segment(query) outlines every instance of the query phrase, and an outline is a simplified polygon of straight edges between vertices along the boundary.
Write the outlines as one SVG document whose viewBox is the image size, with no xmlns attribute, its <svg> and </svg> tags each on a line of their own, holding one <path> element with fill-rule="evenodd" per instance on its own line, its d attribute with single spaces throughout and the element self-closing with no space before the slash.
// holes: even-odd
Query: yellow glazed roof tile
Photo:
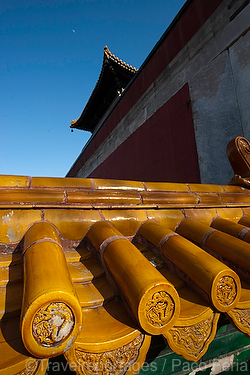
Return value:
<svg viewBox="0 0 250 375">
<path fill-rule="evenodd" d="M 196 194 L 199 200 L 200 205 L 201 204 L 203 204 L 210 205 L 208 204 L 216 205 L 220 205 L 222 202 L 221 198 L 218 194 L 209 192 L 207 193 L 201 192 L 197 192 Z"/>
<path fill-rule="evenodd" d="M 66 260 L 69 262 L 78 262 L 91 258 L 92 256 L 91 252 L 85 247 L 76 246 L 74 247 L 70 247 L 66 249 L 64 249 L 65 257 L 66 255 Z"/>
<path fill-rule="evenodd" d="M 11 341 L 21 337 L 21 336 L 19 328 L 20 324 L 20 320 L 19 316 L 18 316 L 11 319 L 4 320 L 0 320 L 0 343 L 7 341 L 5 340 Z"/>
<path fill-rule="evenodd" d="M 217 216 L 237 223 L 243 215 L 243 212 L 244 208 L 236 207 L 225 208 L 223 207 L 219 207 L 216 209 L 217 215 Z"/>
<path fill-rule="evenodd" d="M 24 249 L 25 249 L 31 246 L 39 241 L 51 241 L 55 242 L 59 245 L 60 245 L 59 234 L 57 229 L 55 226 L 51 225 L 48 226 L 48 223 L 45 221 L 38 221 L 40 222 L 35 222 L 29 229 L 26 233 L 24 237 Z"/>
<path fill-rule="evenodd" d="M 245 216 L 249 216 L 250 214 L 250 208 L 248 207 L 243 207 L 243 210 L 242 208 L 244 215 Z"/>
<path fill-rule="evenodd" d="M 22 281 L 22 265 L 20 264 L 15 264 L 17 265 L 6 266 L 8 265 L 0 266 L 0 286 L 5 285 L 8 283 L 13 283 L 11 282 L 18 283 Z"/>
<path fill-rule="evenodd" d="M 210 310 L 210 314 L 196 322 L 195 324 L 191 325 L 184 325 L 188 322 L 183 323 L 182 321 L 180 326 L 176 325 L 163 335 L 167 338 L 169 345 L 172 349 L 176 353 L 182 356 L 189 361 L 198 361 L 206 352 L 210 344 L 213 340 L 215 336 L 217 328 L 217 324 L 219 319 L 219 314 Z M 196 345 L 191 348 L 189 339 L 193 334 L 197 336 L 195 340 Z M 189 332 L 189 335 L 186 333 Z"/>
<path fill-rule="evenodd" d="M 51 202 L 64 203 L 65 195 L 64 191 L 58 190 L 53 190 L 43 189 L 45 190 L 29 189 L 25 188 L 23 189 L 17 188 L 19 189 L 5 189 L 1 191 L 0 199 L 0 203 L 5 203 L 12 204 L 19 203 L 23 204 L 28 203 L 37 203 L 35 202 L 44 203 L 53 203 Z"/>
<path fill-rule="evenodd" d="M 223 193 L 224 191 L 223 187 L 219 185 L 200 184 L 195 184 L 189 183 L 187 184 L 190 189 L 191 192 L 200 193 L 200 192 L 207 193 Z"/>
<path fill-rule="evenodd" d="M 134 375 L 142 368 L 146 358 L 147 353 L 150 347 L 151 337 L 141 333 L 133 339 L 117 349 L 107 349 L 104 353 L 97 351 L 94 354 L 91 349 L 90 351 L 83 349 L 81 343 L 76 342 L 65 354 L 65 356 L 69 364 L 71 363 L 81 365 L 81 372 L 88 373 L 90 367 L 92 367 L 94 363 L 99 373 L 103 374 L 112 373 L 120 373 L 125 371 L 127 375 Z"/>
<path fill-rule="evenodd" d="M 95 189 L 102 190 L 121 190 L 128 191 L 132 190 L 141 191 L 145 190 L 145 188 L 142 182 L 137 181 L 121 180 L 115 180 L 109 179 L 111 180 L 105 179 L 93 179 L 92 182 Z"/>
<path fill-rule="evenodd" d="M 15 188 L 16 187 L 29 187 L 30 183 L 30 177 L 26 176 L 22 176 L 6 175 L 0 175 L 0 188 L 11 187 Z"/>
<path fill-rule="evenodd" d="M 239 276 L 234 271 L 202 249 L 184 238 L 186 236 L 193 238 L 197 231 L 193 229 L 194 221 L 189 219 L 184 219 L 181 223 L 177 230 L 180 235 L 152 221 L 145 222 L 141 227 L 139 231 L 142 236 L 150 243 L 155 246 L 156 250 L 163 258 L 168 266 L 172 268 L 178 275 L 186 281 L 189 286 L 198 292 L 202 298 L 221 312 L 225 312 L 235 307 L 240 297 L 240 290 L 241 288 Z M 228 300 L 220 297 L 221 283 L 223 284 L 225 279 L 232 284 L 233 289 Z M 207 229 L 206 226 L 198 223 L 199 226 Z"/>
<path fill-rule="evenodd" d="M 129 204 L 127 205 L 136 204 L 140 204 L 141 200 L 138 192 L 129 190 L 124 195 L 123 191 L 96 190 L 94 191 L 83 192 L 79 191 L 67 191 L 67 199 L 68 203 L 87 204 L 92 204 L 90 205 L 99 204 L 105 204 L 109 205 L 118 204 Z"/>
<path fill-rule="evenodd" d="M 181 307 L 179 316 L 173 327 L 163 333 L 164 336 L 167 340 L 172 350 L 181 355 L 187 360 L 196 361 L 200 359 L 206 351 L 209 345 L 213 339 L 216 333 L 218 320 L 220 314 L 216 312 L 197 295 L 192 291 L 175 275 L 164 269 L 160 269 L 161 273 L 177 288 L 180 299 L 180 303 Z M 188 347 L 189 336 L 185 333 L 189 332 L 196 337 L 196 343 L 199 342 L 195 350 Z M 143 254 L 149 259 L 152 258 L 148 255 L 152 252 L 149 251 Z M 206 335 L 199 335 L 199 330 L 202 332 L 206 331 Z M 157 267 L 157 263 L 153 266 Z"/>
<path fill-rule="evenodd" d="M 7 210 L 1 210 L 0 221 L 0 243 L 12 243 L 19 242 L 30 225 L 37 221 L 41 220 L 43 214 L 39 211 L 33 210 L 16 210 L 11 208 Z"/>
<path fill-rule="evenodd" d="M 83 238 L 86 234 L 90 226 L 95 222 L 101 219 L 100 215 L 98 211 L 84 210 L 57 209 L 52 210 L 48 209 L 44 209 L 44 219 L 54 224 L 58 229 L 63 237 L 67 239 L 78 240 Z"/>
<path fill-rule="evenodd" d="M 193 194 L 182 192 L 179 193 L 175 192 L 166 192 L 160 191 L 162 192 L 154 192 L 156 193 L 152 194 L 149 192 L 143 192 L 141 193 L 142 199 L 144 204 L 157 204 L 155 205 L 171 204 L 173 203 L 177 205 L 183 205 L 185 201 L 186 206 L 191 204 L 194 205 L 199 203 L 199 200 L 197 196 Z"/>
<path fill-rule="evenodd" d="M 249 308 L 250 302 L 250 284 L 247 283 L 243 280 L 241 281 L 242 285 L 242 290 L 240 299 L 237 306 L 239 308 Z"/>
<path fill-rule="evenodd" d="M 158 324 L 162 324 L 161 332 L 167 339 L 172 350 L 189 360 L 197 361 L 206 351 L 215 334 L 219 315 L 213 307 L 213 294 L 209 300 L 206 296 L 209 284 L 205 276 L 206 272 L 213 274 L 214 270 L 208 267 L 211 262 L 217 266 L 219 261 L 196 246 L 197 242 L 211 247 L 210 231 L 214 230 L 211 222 L 221 219 L 246 227 L 244 223 L 237 224 L 250 213 L 250 194 L 245 189 L 212 185 L 155 183 L 93 179 L 83 179 L 23 178 L 20 187 L 13 176 L 2 177 L 0 207 L 1 211 L 0 230 L 0 293 L 1 329 L 8 331 L 10 326 L 17 327 L 16 321 L 22 317 L 27 318 L 23 311 L 33 306 L 26 299 L 36 291 L 41 308 L 57 325 L 60 319 L 65 319 L 66 328 L 63 332 L 70 340 L 66 342 L 66 358 L 77 361 L 76 354 L 111 353 L 116 354 L 116 350 L 127 350 L 133 346 L 139 358 L 145 358 L 151 336 L 159 332 Z M 242 332 L 249 334 L 240 323 L 240 318 L 250 307 L 248 281 L 242 281 L 242 289 L 236 282 L 238 291 L 231 290 L 235 303 L 226 308 L 225 312 Z M 242 275 L 237 258 L 230 258 L 230 266 L 220 265 L 227 274 L 220 287 L 231 288 L 230 281 L 238 272 Z M 177 334 L 183 341 L 196 340 L 199 331 L 200 349 L 194 350 L 175 343 L 173 338 Z M 78 316 L 77 324 L 83 325 L 78 337 L 71 338 L 72 312 Z M 238 234 L 232 231 L 225 242 L 228 249 L 235 242 L 237 250 L 245 247 L 244 242 L 231 236 Z M 188 231 L 187 221 L 203 225 L 205 229 Z M 42 357 L 46 358 L 55 355 L 52 347 L 42 348 Z M 158 314 L 156 307 L 159 299 L 167 310 L 166 315 Z M 57 336 L 52 334 L 46 338 L 47 342 L 56 342 L 59 348 L 61 334 Z M 57 297 L 65 294 L 72 311 L 68 310 Z M 28 348 L 30 337 L 22 329 L 22 338 Z M 222 245 L 220 236 L 214 236 L 215 250 Z M 8 353 L 5 335 L 0 335 L 0 342 Z M 197 256 L 176 256 L 193 250 Z M 249 269 L 248 256 L 240 266 Z M 39 275 L 41 282 L 33 286 L 33 282 Z M 6 368 L 11 365 L 8 361 L 2 363 Z M 55 319 L 54 310 L 61 316 Z M 16 354 L 10 351 L 10 357 L 15 358 Z M 16 363 L 23 363 L 20 355 Z M 48 279 L 46 267 L 51 273 Z M 44 306 L 39 301 L 40 293 Z M 160 319 L 165 315 L 166 322 Z M 162 285 L 158 290 L 156 284 Z M 34 350 L 32 344 L 29 350 Z M 224 299 L 217 293 L 218 298 Z"/>
<path fill-rule="evenodd" d="M 94 279 L 100 278 L 100 277 L 104 276 L 104 271 L 103 269 L 97 262 L 94 258 L 88 258 L 90 259 L 82 260 L 82 264 L 90 271 L 93 276 Z"/>
<path fill-rule="evenodd" d="M 244 215 L 241 219 L 240 217 L 239 223 L 241 224 L 249 227 L 250 225 L 250 216 L 248 216 Z M 250 215 L 250 212 L 249 213 Z"/>
<path fill-rule="evenodd" d="M 229 234 L 235 237 L 238 237 L 242 239 L 243 236 L 242 235 L 247 233 L 246 231 L 246 227 L 243 225 L 236 223 L 232 222 L 232 221 L 221 218 L 218 218 L 214 219 L 211 225 L 211 227 L 217 229 L 221 231 Z"/>
<path fill-rule="evenodd" d="M 149 261 L 154 267 L 158 269 L 162 267 L 163 267 L 164 263 L 163 260 L 156 256 L 151 252 L 150 251 L 146 251 L 142 253 Z"/>
<path fill-rule="evenodd" d="M 154 210 L 148 209 L 147 211 L 147 215 L 148 219 L 153 219 L 172 230 L 175 230 L 176 226 L 180 223 L 184 216 L 183 212 L 180 210 L 176 210 L 172 209 L 170 210 L 162 209 L 164 210 L 158 209 L 157 212 L 154 208 Z"/>
<path fill-rule="evenodd" d="M 81 207 L 85 209 L 109 207 L 116 208 L 137 206 L 148 208 L 165 207 L 198 206 L 212 207 L 217 205 L 222 206 L 233 205 L 239 203 L 246 206 L 249 201 L 249 192 L 245 189 L 240 188 L 236 193 L 231 191 L 233 187 L 223 188 L 224 192 L 218 191 L 222 189 L 215 184 L 213 192 L 211 184 L 206 188 L 198 188 L 197 184 L 192 192 L 187 184 L 157 183 L 147 183 L 128 181 L 103 180 L 73 179 L 72 184 L 70 179 L 64 182 L 63 179 L 47 179 L 42 177 L 37 180 L 37 186 L 27 186 L 23 188 L 15 187 L 12 188 L 1 186 L 2 193 L 0 199 L 0 203 L 1 207 L 9 207 L 13 208 L 26 207 L 31 207 L 44 208 L 53 206 L 54 208 L 69 207 Z M 218 199 L 222 200 L 221 204 Z"/>
<path fill-rule="evenodd" d="M 187 218 L 192 218 L 192 219 L 200 221 L 208 225 L 210 225 L 213 219 L 213 218 L 217 216 L 217 210 L 214 208 L 212 208 L 208 210 L 206 209 L 185 209 L 184 212 L 184 216 Z"/>
<path fill-rule="evenodd" d="M 158 182 L 145 182 L 146 190 L 149 192 L 155 192 L 159 191 L 170 192 L 189 192 L 189 189 L 187 185 L 186 184 L 176 183 Z"/>
<path fill-rule="evenodd" d="M 92 184 L 90 179 L 84 179 L 66 178 L 62 178 L 42 177 L 32 177 L 31 182 L 31 186 L 34 188 L 72 188 L 79 188 L 90 189 L 92 188 Z"/>
<path fill-rule="evenodd" d="M 250 334 L 250 330 L 247 317 L 248 317 L 250 305 L 250 285 L 243 280 L 242 281 L 242 290 L 241 297 L 236 307 L 232 310 L 227 313 L 227 314 L 233 322 L 236 327 L 241 331 L 244 332 L 248 338 Z"/>
<path fill-rule="evenodd" d="M 81 262 L 77 261 L 75 262 L 68 262 L 68 264 L 67 264 L 70 274 L 71 278 L 74 283 L 79 283 L 88 282 L 92 280 L 93 279 L 93 275 L 89 270 L 88 268 L 84 266 Z"/>
<path fill-rule="evenodd" d="M 7 266 L 11 265 L 20 264 L 21 260 L 22 254 L 21 252 L 5 253 L 1 253 L 0 251 L 0 266 Z"/>
<path fill-rule="evenodd" d="M 141 252 L 147 251 L 147 246 L 145 246 L 145 245 L 138 242 L 135 242 L 133 243 L 136 248 Z"/>
<path fill-rule="evenodd" d="M 1 353 L 4 353 L 4 356 L 1 356 L 0 366 L 1 364 L 0 374 L 7 374 L 4 371 L 10 367 L 14 368 L 16 372 L 14 373 L 17 373 L 25 368 L 25 361 L 29 360 L 29 356 L 27 351 L 25 355 L 20 353 L 20 349 L 16 351 L 13 347 L 6 342 L 2 342 L 4 343 L 0 343 L 0 347 Z M 33 359 L 33 363 L 37 360 Z M 19 347 L 21 346 L 20 344 Z"/>
<path fill-rule="evenodd" d="M 222 203 L 230 204 L 234 203 L 243 204 L 249 204 L 250 200 L 250 195 L 246 194 L 230 193 L 225 194 L 224 192 L 224 194 L 220 194 L 220 198 L 221 196 Z"/>
<path fill-rule="evenodd" d="M 170 346 L 176 353 L 182 355 L 186 360 L 196 361 L 201 358 L 206 351 L 209 345 L 213 339 L 216 333 L 217 325 L 220 314 L 216 312 L 195 293 L 191 290 L 175 275 L 165 269 L 161 269 L 162 274 L 170 281 L 174 284 L 179 293 L 181 308 L 180 315 L 175 325 L 168 331 L 164 334 Z M 188 331 L 191 336 L 195 337 L 195 344 L 192 349 L 189 341 L 190 337 L 187 333 Z M 206 331 L 206 335 L 200 333 Z"/>
<path fill-rule="evenodd" d="M 180 297 L 182 309 L 181 307 L 181 313 L 177 323 L 177 325 L 191 325 L 193 319 L 194 323 L 198 316 L 199 317 L 206 319 L 208 315 L 212 312 L 212 307 L 207 304 L 205 304 L 203 300 L 196 294 L 189 289 L 186 286 L 178 290 Z"/>
<path fill-rule="evenodd" d="M 81 330 L 82 316 L 81 306 L 74 287 L 60 240 L 54 225 L 46 221 L 41 221 L 33 224 L 26 233 L 24 237 L 22 252 L 23 272 L 23 287 L 22 306 L 20 320 L 20 329 L 23 343 L 26 349 L 34 356 L 40 358 L 47 358 L 62 354 L 71 345 Z"/>
<path fill-rule="evenodd" d="M 21 306 L 22 302 L 23 284 L 21 283 L 13 283 L 13 284 L 2 286 L 0 288 L 0 319 L 5 319 L 19 315 L 20 315 Z"/>
<path fill-rule="evenodd" d="M 83 309 L 83 321 L 88 329 L 82 330 L 77 340 L 76 344 L 78 344 L 81 349 L 85 349 L 87 351 L 100 352 L 120 347 L 137 337 L 140 333 L 136 325 L 127 313 L 121 303 L 117 302 L 112 302 L 102 306 L 101 306 L 96 309 Z"/>
<path fill-rule="evenodd" d="M 186 285 L 184 281 L 183 281 L 176 275 L 170 271 L 165 268 L 160 268 L 159 271 L 167 280 L 173 284 L 177 291 L 182 288 Z"/>
<path fill-rule="evenodd" d="M 74 286 L 77 294 L 80 301 L 81 306 L 85 308 L 90 307 L 95 307 L 103 305 L 104 301 L 108 302 L 113 300 L 116 296 L 116 294 L 111 286 L 105 278 L 101 278 L 96 280 L 91 283 L 83 283 L 85 284 L 75 283 Z"/>
<path fill-rule="evenodd" d="M 128 236 L 135 235 L 140 225 L 143 221 L 147 220 L 147 216 L 146 211 L 142 210 L 102 210 L 102 214 L 105 220 L 110 221 L 123 235 Z"/>
<path fill-rule="evenodd" d="M 244 193 L 249 194 L 249 190 L 244 188 L 245 187 L 237 186 L 227 185 L 223 185 L 223 190 L 224 188 L 225 192 L 232 193 Z"/>
<path fill-rule="evenodd" d="M 29 365 L 29 369 L 34 372 L 35 370 L 37 375 L 41 375 L 45 373 L 48 362 L 48 360 L 46 359 L 42 361 L 36 358 L 32 358 L 28 352 L 24 348 L 22 343 L 20 339 L 11 341 L 9 344 L 7 341 L 0 343 L 0 351 L 5 354 L 0 356 L 0 375 L 12 375 L 25 373 L 27 370 L 27 362 Z"/>
</svg>

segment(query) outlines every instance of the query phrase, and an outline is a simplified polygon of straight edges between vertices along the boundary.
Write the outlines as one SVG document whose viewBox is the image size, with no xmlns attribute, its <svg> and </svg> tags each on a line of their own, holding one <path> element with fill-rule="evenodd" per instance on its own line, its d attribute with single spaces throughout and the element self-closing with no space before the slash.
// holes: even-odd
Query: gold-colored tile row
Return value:
<svg viewBox="0 0 250 375">
<path fill-rule="evenodd" d="M 143 255 L 138 249 L 115 228 L 109 223 L 105 221 L 99 221 L 92 226 L 87 235 L 92 244 L 101 256 L 106 267 L 111 276 L 131 310 L 135 319 L 142 328 L 142 329 L 151 334 L 160 334 L 172 326 L 179 315 L 179 298 L 175 289 Z M 172 307 L 164 310 L 164 318 L 160 315 L 155 316 L 151 311 L 152 306 L 157 302 L 157 298 L 163 298 L 163 305 L 168 301 L 167 305 Z"/>
<path fill-rule="evenodd" d="M 239 215 L 237 218 L 237 212 L 236 210 L 233 217 L 229 220 L 222 217 L 218 217 L 212 221 L 210 226 L 199 222 L 195 220 L 186 219 L 182 221 L 177 230 L 181 235 L 199 244 L 207 251 L 212 253 L 237 272 L 241 280 L 241 292 L 239 300 L 234 308 L 226 312 L 237 328 L 249 337 L 250 333 L 249 324 L 250 294 L 250 279 L 249 275 L 250 265 L 250 244 L 250 216 L 243 216 L 239 221 Z"/>
<path fill-rule="evenodd" d="M 153 192 L 155 193 L 147 192 L 142 192 L 141 195 L 143 204 L 156 204 L 154 205 L 162 204 L 180 204 L 178 205 L 192 204 L 194 205 L 199 203 L 199 198 L 194 194 L 186 192 Z"/>
<path fill-rule="evenodd" d="M 179 226 L 177 230 L 178 233 L 189 240 L 199 244 L 204 248 L 212 251 L 218 254 L 232 262 L 249 271 L 250 271 L 250 244 L 247 243 L 237 238 L 233 237 L 234 231 L 230 229 L 232 235 L 225 233 L 220 230 L 214 229 L 210 226 L 204 224 L 190 219 L 184 219 Z M 225 225 L 220 225 L 220 229 L 225 228 Z"/>
<path fill-rule="evenodd" d="M 152 182 L 145 182 L 125 180 L 78 178 L 68 178 L 36 177 L 23 176 L 5 175 L 0 175 L 0 187 L 7 188 L 20 188 L 43 189 L 77 189 L 101 191 L 106 190 L 110 191 L 115 190 L 127 192 L 129 191 L 148 192 L 177 192 L 182 193 L 186 192 L 199 193 L 241 193 L 246 192 L 244 188 L 238 186 L 226 185 L 217 185 L 186 183 Z"/>
<path fill-rule="evenodd" d="M 71 190 L 73 189 L 65 190 L 56 188 L 54 189 L 32 189 L 22 188 L 11 189 L 1 189 L 0 201 L 1 207 L 19 207 L 20 204 L 23 207 L 41 207 L 72 206 L 89 208 L 118 207 L 136 207 L 141 208 L 149 206 L 156 207 L 160 205 L 181 207 L 196 206 L 205 206 L 236 205 L 245 205 L 250 203 L 250 195 L 248 192 L 236 193 L 227 193 L 203 192 L 199 193 L 189 192 L 177 192 L 160 191 L 153 192 L 145 191 L 101 190 Z"/>
<path fill-rule="evenodd" d="M 173 262 L 177 259 L 176 264 L 184 272 L 188 269 L 189 277 L 202 284 L 207 295 L 212 288 L 210 282 L 214 285 L 211 275 L 219 272 L 223 276 L 215 258 L 205 261 L 206 256 L 202 250 L 189 241 L 173 232 L 178 224 L 179 233 L 186 237 L 190 236 L 191 241 L 202 243 L 205 235 L 213 228 L 230 233 L 230 237 L 214 232 L 206 238 L 205 245 L 215 251 L 224 246 L 232 253 L 235 248 L 239 249 L 247 263 L 239 263 L 250 270 L 248 255 L 243 251 L 245 246 L 231 236 L 239 237 L 239 233 L 245 233 L 241 240 L 246 240 L 247 232 L 244 227 L 250 224 L 250 219 L 242 214 L 250 213 L 249 209 L 231 208 L 214 209 L 210 211 L 203 209 L 132 211 L 89 211 L 89 217 L 85 210 L 43 210 L 44 220 L 52 219 L 53 224 L 58 223 L 58 229 L 68 236 L 82 238 L 87 234 L 92 243 L 97 249 L 110 237 L 126 235 L 137 232 L 140 226 L 140 233 L 157 247 L 161 244 L 162 254 Z M 215 334 L 219 314 L 188 288 L 177 276 L 172 274 L 163 267 L 163 261 L 148 251 L 144 245 L 133 246 L 133 252 L 129 252 L 127 245 L 123 246 L 122 241 L 131 244 L 127 239 L 117 238 L 117 240 L 106 244 L 104 248 L 103 260 L 127 298 L 128 292 L 122 285 L 122 278 L 135 278 L 142 261 L 140 255 L 143 254 L 155 268 L 160 268 L 160 274 L 177 289 L 180 299 L 180 314 L 171 328 L 163 332 L 173 350 L 188 360 L 198 360 L 206 351 Z M 86 326 L 85 315 L 90 316 L 94 319 L 105 319 L 106 303 L 114 300 L 116 293 L 104 276 L 104 271 L 91 256 L 91 252 L 79 243 L 78 247 L 67 248 L 65 251 L 67 266 L 83 311 L 84 317 L 83 321 Z M 0 287 L 0 318 L 14 317 L 20 315 L 21 300 L 16 299 L 16 294 L 22 295 L 20 259 L 15 252 L 15 263 L 9 267 L 12 260 L 10 255 L 4 254 L 0 256 L 0 272 L 2 283 Z M 242 290 L 237 283 L 236 289 L 240 296 L 238 301 L 228 309 L 220 310 L 226 312 L 233 320 L 238 328 L 249 335 L 249 330 L 242 327 L 241 318 L 250 307 L 249 284 L 242 282 Z M 25 234 L 24 248 L 34 247 L 35 242 L 47 239 L 59 242 L 58 230 L 53 226 L 44 228 L 41 221 L 32 228 L 38 228 Z M 107 345 L 107 332 L 105 326 L 98 331 L 98 341 L 92 343 L 88 328 L 81 333 L 74 345 L 82 351 L 86 347 L 100 351 L 102 346 Z M 195 333 L 206 330 L 210 332 L 208 336 L 204 336 L 202 344 L 195 352 L 187 352 L 185 341 L 189 336 L 182 337 L 185 329 Z M 177 343 L 173 338 L 179 336 L 184 344 Z M 131 290 L 135 289 L 139 279 L 131 284 Z M 207 273 L 209 269 L 211 280 L 207 280 L 204 269 Z M 9 220 L 15 220 L 15 209 Z M 127 342 L 123 337 L 119 336 L 116 340 Z M 101 219 L 108 219 L 116 228 Z M 146 220 L 149 218 L 158 221 L 159 224 Z M 194 222 L 195 228 L 188 226 L 190 222 Z M 109 345 L 114 348 L 114 342 L 109 341 Z M 204 224 L 200 225 L 195 225 L 199 220 Z M 57 219 L 53 222 L 53 211 Z M 239 258 L 232 258 L 236 263 Z M 137 254 L 138 247 L 142 253 Z M 135 333 L 136 328 L 128 334 Z M 77 225 L 77 230 L 71 229 Z M 114 263 L 115 256 L 119 258 Z M 152 223 L 153 229 L 148 227 Z M 96 221 L 100 222 L 92 226 Z M 219 309 L 219 305 L 213 304 Z M 18 212 L 29 212 L 23 210 Z M 130 254 L 127 258 L 126 252 Z M 146 225 L 142 223 L 147 221 Z"/>
<path fill-rule="evenodd" d="M 110 222 L 125 236 L 134 236 L 142 223 L 148 219 L 155 220 L 169 229 L 174 230 L 185 217 L 194 219 L 208 225 L 217 217 L 228 219 L 234 222 L 238 222 L 243 216 L 250 213 L 250 209 L 237 207 L 225 208 L 218 207 L 216 208 L 192 208 L 168 209 L 164 208 L 152 209 L 110 209 L 105 208 L 100 210 L 92 209 L 94 210 L 56 208 L 52 209 L 47 208 L 43 209 L 8 209 L 0 210 L 0 243 L 5 244 L 14 244 L 19 242 L 32 224 L 43 219 L 52 223 L 59 231 L 62 237 L 68 240 L 73 240 L 78 241 L 85 237 L 90 227 L 96 222 L 104 219 Z M 0 256 L 0 264 L 10 263 L 13 260 L 5 254 Z"/>
<path fill-rule="evenodd" d="M 88 209 L 119 208 L 141 208 L 143 209 L 152 207 L 153 208 L 161 207 L 172 208 L 198 207 L 202 206 L 207 207 L 213 207 L 240 205 L 246 205 L 250 204 L 250 192 L 234 193 L 197 192 L 161 191 L 152 192 L 148 191 L 118 190 L 101 190 L 82 189 L 72 190 L 72 188 L 67 190 L 56 188 L 52 189 L 46 188 L 42 189 L 32 188 L 22 188 L 9 189 L 1 189 L 0 204 L 3 208 L 14 208 L 19 207 L 26 208 L 35 207 L 39 208 L 48 207 L 54 208 L 59 207 L 75 207 Z"/>
<path fill-rule="evenodd" d="M 173 285 L 178 292 L 180 300 L 180 314 L 176 322 L 172 328 L 163 333 L 164 337 L 166 338 L 171 349 L 178 354 L 182 355 L 186 360 L 197 361 L 205 354 L 217 331 L 217 324 L 220 314 L 217 312 L 196 293 L 195 293 L 175 274 L 165 268 L 160 268 L 159 270 L 166 279 L 173 284 Z M 153 258 L 160 259 L 152 254 L 150 250 L 143 253 L 149 260 Z M 197 345 L 190 345 L 190 340 L 193 342 L 200 343 Z"/>
<path fill-rule="evenodd" d="M 55 189 L 51 190 L 45 189 L 26 189 L 28 188 L 22 189 L 19 188 L 15 189 L 2 189 L 0 196 L 0 203 L 9 203 L 10 205 L 13 203 L 20 203 L 20 204 L 41 202 L 46 203 L 55 203 L 64 202 L 65 198 L 65 194 L 64 191 Z"/>
<path fill-rule="evenodd" d="M 146 222 L 140 227 L 139 232 L 143 237 L 157 248 L 167 262 L 172 264 L 185 274 L 187 283 L 193 286 L 194 284 L 200 289 L 200 293 L 205 300 L 214 306 L 218 311 L 225 312 L 234 308 L 239 300 L 241 291 L 241 286 L 239 277 L 233 270 L 193 243 L 198 242 L 198 238 L 200 234 L 199 230 L 193 230 L 194 234 L 191 239 L 194 242 L 191 242 L 185 238 L 190 233 L 189 226 L 184 233 L 182 229 L 184 224 L 189 223 L 194 223 L 194 220 L 188 219 L 184 219 L 181 223 L 177 230 L 182 236 L 155 222 L 150 220 Z M 229 279 L 233 286 L 234 290 L 231 294 L 226 297 L 221 291 L 226 288 L 224 279 Z M 191 283 L 189 279 L 193 281 Z"/>
<path fill-rule="evenodd" d="M 126 191 L 126 193 L 118 190 L 114 191 L 110 190 L 95 190 L 93 191 L 67 191 L 67 202 L 69 203 L 80 204 L 84 203 L 85 204 L 97 204 L 99 203 L 107 205 L 114 204 L 120 204 L 118 205 L 128 204 L 139 205 L 141 202 L 141 197 L 137 191 Z"/>
<path fill-rule="evenodd" d="M 28 187 L 30 186 L 31 178 L 27 176 L 6 175 L 0 175 L 0 187 L 8 187 L 12 188 L 21 187 Z"/>
</svg>

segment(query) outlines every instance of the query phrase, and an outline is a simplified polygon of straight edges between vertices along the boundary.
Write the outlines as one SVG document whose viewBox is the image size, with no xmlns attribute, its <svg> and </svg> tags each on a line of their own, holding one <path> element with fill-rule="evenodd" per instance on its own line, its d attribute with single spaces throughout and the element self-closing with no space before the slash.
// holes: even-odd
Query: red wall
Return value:
<svg viewBox="0 0 250 375">
<path fill-rule="evenodd" d="M 223 0 L 192 0 L 170 29 L 166 33 L 152 54 L 145 63 L 137 76 L 102 126 L 88 145 L 79 156 L 69 172 L 67 176 L 76 176 L 82 167 L 101 144 L 107 136 L 116 126 L 126 114 L 136 103 L 147 89 L 178 53 L 195 34 L 205 22 L 213 13 Z M 159 132 L 163 129 L 158 128 Z M 156 127 L 155 123 L 153 126 Z"/>
<path fill-rule="evenodd" d="M 91 173 L 90 177 L 97 178 L 129 179 L 133 180 L 152 181 L 187 182 L 200 182 L 200 178 L 197 153 L 188 85 L 187 84 L 175 95 L 135 132 L 103 162 L 96 170 Z"/>
</svg>

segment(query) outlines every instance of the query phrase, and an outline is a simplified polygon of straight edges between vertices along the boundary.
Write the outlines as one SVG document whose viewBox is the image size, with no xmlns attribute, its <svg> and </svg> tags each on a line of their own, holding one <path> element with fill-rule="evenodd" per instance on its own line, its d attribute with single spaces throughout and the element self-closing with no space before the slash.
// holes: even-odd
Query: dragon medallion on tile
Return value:
<svg viewBox="0 0 250 375">
<path fill-rule="evenodd" d="M 198 358 L 200 354 L 203 349 L 205 344 L 208 340 L 212 332 L 212 328 L 214 317 L 213 313 L 209 318 L 198 323 L 190 326 L 176 326 L 170 329 L 169 332 L 173 340 L 175 346 L 184 351 L 190 355 Z"/>
<path fill-rule="evenodd" d="M 221 278 L 220 277 L 219 283 L 218 281 L 216 295 L 217 299 L 222 306 L 227 306 L 233 303 L 236 297 L 237 293 L 237 289 L 235 281 L 231 276 L 225 276 Z"/>
<path fill-rule="evenodd" d="M 86 375 L 106 375 L 110 374 L 115 375 L 121 375 L 125 374 L 129 366 L 136 362 L 137 358 L 138 358 L 139 350 L 143 342 L 144 335 L 140 334 L 131 342 L 117 349 L 101 353 L 91 353 L 85 352 L 79 349 L 75 349 L 75 353 L 77 361 L 80 365 L 81 373 Z"/>
<path fill-rule="evenodd" d="M 57 302 L 48 304 L 41 308 L 36 314 L 33 320 L 32 328 L 34 337 L 39 344 L 46 347 L 51 347 L 60 343 L 67 339 L 71 333 L 74 327 L 74 318 L 73 314 L 71 310 L 65 303 L 61 302 Z"/>
<path fill-rule="evenodd" d="M 163 291 L 160 291 L 153 294 L 151 299 L 147 301 L 145 311 L 148 322 L 152 325 L 158 327 L 164 326 L 166 324 L 170 321 L 174 313 L 174 306 L 175 308 L 174 302 L 172 298 L 167 292 Z"/>
</svg>

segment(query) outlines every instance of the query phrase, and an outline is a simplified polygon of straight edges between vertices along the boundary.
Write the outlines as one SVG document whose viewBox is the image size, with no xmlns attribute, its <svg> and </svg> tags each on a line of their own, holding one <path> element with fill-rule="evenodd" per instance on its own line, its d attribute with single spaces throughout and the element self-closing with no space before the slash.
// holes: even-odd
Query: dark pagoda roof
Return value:
<svg viewBox="0 0 250 375">
<path fill-rule="evenodd" d="M 103 63 L 100 75 L 97 83 L 81 115 L 77 120 L 73 120 L 70 127 L 93 132 L 95 127 L 117 97 L 121 95 L 121 94 L 137 71 L 137 69 L 127 64 L 112 54 L 109 50 L 107 46 L 104 46 L 104 52 Z"/>
</svg>

